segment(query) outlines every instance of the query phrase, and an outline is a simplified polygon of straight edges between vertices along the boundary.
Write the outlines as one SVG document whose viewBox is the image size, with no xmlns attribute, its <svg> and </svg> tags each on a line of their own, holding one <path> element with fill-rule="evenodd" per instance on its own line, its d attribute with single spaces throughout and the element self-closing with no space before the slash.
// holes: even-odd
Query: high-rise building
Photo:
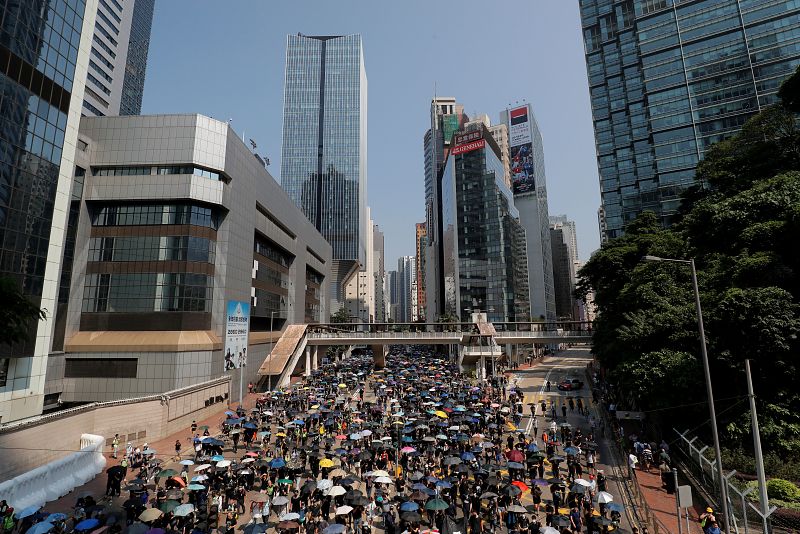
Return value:
<svg viewBox="0 0 800 534">
<path fill-rule="evenodd" d="M 529 319 L 528 280 L 525 235 L 511 190 L 506 186 L 500 148 L 484 123 L 478 123 L 456 134 L 443 171 L 439 188 L 441 209 L 437 218 L 441 224 L 440 254 L 442 269 L 438 274 L 444 297 L 440 315 L 452 315 L 468 321 L 473 311 L 486 312 L 489 322 L 523 321 Z"/>
<path fill-rule="evenodd" d="M 576 230 L 574 221 L 569 220 L 565 214 L 560 216 L 550 216 L 550 231 L 556 311 L 556 317 L 579 320 L 579 311 L 574 294 L 577 278 L 576 274 L 580 264 L 578 259 Z"/>
<path fill-rule="evenodd" d="M 452 97 L 434 97 L 429 108 L 430 127 L 423 136 L 425 184 L 425 205 L 427 237 L 428 247 L 425 256 L 425 279 L 426 318 L 428 322 L 435 322 L 441 313 L 443 298 L 443 288 L 438 285 L 440 280 L 438 274 L 441 269 L 440 225 L 436 218 L 441 211 L 440 196 L 440 177 L 452 140 L 453 134 L 462 128 L 468 119 L 463 110 L 463 106 Z"/>
<path fill-rule="evenodd" d="M 150 37 L 151 32 L 155 0 L 100 0 L 93 32 L 82 114 L 92 116 L 117 115 L 138 115 L 141 110 Z"/>
<path fill-rule="evenodd" d="M 400 298 L 399 281 L 399 272 L 396 270 L 391 270 L 386 272 L 387 288 L 388 316 L 388 320 L 392 322 L 403 322 L 399 315 Z"/>
<path fill-rule="evenodd" d="M 348 315 L 355 321 L 363 323 L 369 323 L 374 322 L 375 305 L 374 250 L 373 238 L 374 234 L 373 230 L 374 222 L 371 218 L 371 210 L 368 206 L 367 211 L 368 226 L 370 230 L 367 234 L 366 251 L 365 261 L 361 269 L 353 276 L 348 279 L 345 290 L 345 305 L 348 311 Z"/>
<path fill-rule="evenodd" d="M 396 283 L 397 289 L 397 303 L 398 307 L 397 318 L 397 322 L 414 322 L 416 304 L 414 302 L 414 294 L 416 290 L 416 261 L 414 256 L 403 256 L 398 259 L 397 279 Z"/>
<path fill-rule="evenodd" d="M 97 5 L 97 0 L 27 0 L 0 3 L 0 277 L 8 278 L 36 305 L 47 312 L 47 319 L 30 324 L 30 341 L 13 346 L 0 345 L 0 421 L 5 422 L 40 414 L 43 406 L 46 367 L 53 342 L 55 318 L 60 298 L 59 291 L 62 259 L 74 254 L 74 244 L 67 240 L 68 225 L 72 222 L 71 199 L 78 185 L 73 186 L 78 130 Z"/>
<path fill-rule="evenodd" d="M 418 317 L 426 320 L 426 303 L 425 280 L 425 265 L 427 245 L 427 227 L 425 222 L 415 224 L 416 266 L 417 292 L 417 297 L 416 302 L 418 310 Z"/>
<path fill-rule="evenodd" d="M 608 239 L 606 224 L 604 208 L 602 205 L 598 208 L 597 214 L 598 228 L 601 244 L 606 242 Z"/>
<path fill-rule="evenodd" d="M 384 234 L 380 230 L 378 224 L 372 225 L 373 235 L 372 239 L 373 247 L 373 262 L 374 296 L 374 321 L 382 323 L 387 321 L 385 297 L 385 257 Z"/>
<path fill-rule="evenodd" d="M 332 309 L 337 310 L 345 304 L 345 289 L 349 280 L 365 267 L 369 226 L 366 212 L 367 158 L 367 82 L 360 35 L 334 36 L 306 36 L 298 33 L 287 37 L 281 170 L 281 183 L 291 198 L 333 247 Z"/>
<path fill-rule="evenodd" d="M 508 128 L 512 188 L 514 196 L 514 203 L 519 212 L 521 224 L 525 228 L 530 308 L 530 315 L 532 319 L 544 318 L 550 320 L 555 319 L 556 315 L 552 265 L 544 153 L 541 134 L 530 104 L 526 104 L 501 112 L 501 120 Z"/>
<path fill-rule="evenodd" d="M 682 192 L 695 183 L 695 167 L 711 145 L 738 132 L 747 119 L 776 100 L 776 92 L 783 80 L 793 73 L 800 61 L 800 48 L 794 44 L 795 35 L 800 33 L 800 6 L 797 2 L 756 0 L 580 0 L 580 6 L 596 142 L 602 201 L 608 238 L 620 236 L 626 224 L 644 210 L 654 211 L 667 226 L 678 209 Z"/>
</svg>

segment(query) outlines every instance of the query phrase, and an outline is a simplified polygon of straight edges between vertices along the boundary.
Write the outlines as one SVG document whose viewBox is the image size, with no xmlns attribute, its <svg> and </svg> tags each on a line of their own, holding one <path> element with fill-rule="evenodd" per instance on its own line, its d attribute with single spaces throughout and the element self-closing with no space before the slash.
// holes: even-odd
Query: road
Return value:
<svg viewBox="0 0 800 534">
<path fill-rule="evenodd" d="M 581 428 L 585 436 L 590 430 L 589 417 L 580 415 L 576 409 L 570 412 L 568 402 L 570 397 L 576 399 L 581 398 L 589 413 L 597 422 L 601 420 L 598 408 L 593 402 L 588 384 L 579 392 L 564 392 L 557 389 L 556 384 L 567 376 L 576 377 L 588 383 L 585 370 L 592 357 L 588 348 L 573 348 L 561 352 L 555 356 L 546 358 L 530 369 L 511 372 L 511 382 L 515 382 L 525 395 L 525 416 L 520 424 L 527 430 L 527 434 L 532 435 L 534 423 L 530 415 L 528 404 L 535 401 L 537 405 L 544 399 L 548 404 L 548 416 L 544 418 L 538 405 L 535 425 L 538 429 L 537 443 L 541 444 L 541 433 L 550 426 L 551 420 L 549 416 L 551 403 L 555 403 L 559 423 L 563 422 L 561 406 L 567 406 L 567 421 L 575 428 Z M 623 504 L 627 511 L 622 516 L 622 528 L 630 533 L 632 512 L 631 505 L 627 496 L 626 482 L 618 466 L 625 459 L 617 457 L 611 441 L 601 436 L 598 429 L 595 434 L 599 454 L 596 460 L 596 467 L 603 470 L 608 482 L 608 490 L 614 497 L 614 501 Z M 549 379 L 551 383 L 551 391 L 546 391 L 546 383 Z M 544 498 L 550 499 L 549 489 L 545 489 Z M 584 478 L 589 475 L 584 471 Z"/>
</svg>

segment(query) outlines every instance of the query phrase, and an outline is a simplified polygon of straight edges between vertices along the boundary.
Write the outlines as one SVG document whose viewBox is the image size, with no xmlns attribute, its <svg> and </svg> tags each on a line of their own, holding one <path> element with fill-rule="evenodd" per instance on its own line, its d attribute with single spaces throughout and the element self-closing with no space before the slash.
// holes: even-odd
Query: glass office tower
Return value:
<svg viewBox="0 0 800 534">
<path fill-rule="evenodd" d="M 365 265 L 367 224 L 366 207 L 367 132 L 367 83 L 360 35 L 336 36 L 307 36 L 299 34 L 287 37 L 281 172 L 281 184 L 292 199 L 332 246 L 334 263 L 332 298 L 332 311 L 344 304 L 344 287 L 360 266 Z"/>
<path fill-rule="evenodd" d="M 0 344 L 0 420 L 5 422 L 41 413 L 43 403 L 45 370 L 50 347 L 60 270 L 74 175 L 74 159 L 88 54 L 87 27 L 95 22 L 96 0 L 11 0 L 0 3 L 0 277 L 10 279 L 37 306 L 47 311 L 47 320 L 31 323 L 30 341 L 10 347 Z"/>
<path fill-rule="evenodd" d="M 155 0 L 136 0 L 133 8 L 132 17 L 125 68 L 125 72 L 120 105 L 120 115 L 138 115 L 141 111 L 147 62 L 151 33 Z"/>
<path fill-rule="evenodd" d="M 679 206 L 681 193 L 694 183 L 695 167 L 712 144 L 737 133 L 749 117 L 777 100 L 775 94 L 782 81 L 792 73 L 800 61 L 800 2 L 789 0 L 580 0 L 581 14 L 596 141 L 602 201 L 608 239 L 620 236 L 625 224 L 647 209 L 655 212 L 667 226 Z"/>
<path fill-rule="evenodd" d="M 455 315 L 462 321 L 468 321 L 473 311 L 487 312 L 488 322 L 527 321 L 530 316 L 525 230 L 520 222 L 520 214 L 515 207 L 513 194 L 505 182 L 505 173 L 499 148 L 488 129 L 481 125 L 480 129 L 456 135 L 441 176 L 441 205 L 442 237 L 440 245 L 442 260 L 441 283 L 444 295 L 444 313 Z"/>
</svg>

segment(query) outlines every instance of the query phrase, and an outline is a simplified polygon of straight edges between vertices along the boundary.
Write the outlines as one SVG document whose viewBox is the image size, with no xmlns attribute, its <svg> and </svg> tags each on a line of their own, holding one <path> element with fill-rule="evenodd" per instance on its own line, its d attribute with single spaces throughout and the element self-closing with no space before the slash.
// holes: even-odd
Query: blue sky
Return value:
<svg viewBox="0 0 800 534">
<path fill-rule="evenodd" d="M 155 11 L 143 107 L 143 114 L 198 112 L 221 120 L 233 119 L 233 129 L 258 143 L 258 152 L 270 156 L 272 174 L 278 179 L 280 162 L 283 86 L 286 35 L 299 32 L 312 35 L 361 33 L 369 88 L 368 131 L 368 195 L 373 217 L 386 234 L 386 269 L 396 267 L 396 258 L 414 252 L 414 222 L 424 221 L 422 137 L 427 127 L 429 102 L 433 94 L 456 97 L 469 115 L 487 113 L 495 124 L 502 109 L 523 99 L 532 104 L 544 137 L 550 214 L 568 214 L 577 224 L 580 258 L 585 260 L 600 243 L 595 215 L 599 204 L 599 188 L 577 0 L 401 0 L 157 0 Z"/>
</svg>

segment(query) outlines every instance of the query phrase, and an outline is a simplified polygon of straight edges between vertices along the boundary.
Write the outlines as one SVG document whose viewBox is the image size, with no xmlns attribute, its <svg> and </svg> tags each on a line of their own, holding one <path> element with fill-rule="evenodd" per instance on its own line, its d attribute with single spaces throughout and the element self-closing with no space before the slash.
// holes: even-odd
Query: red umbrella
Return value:
<svg viewBox="0 0 800 534">
<path fill-rule="evenodd" d="M 170 480 L 175 482 L 182 487 L 186 487 L 186 482 L 180 477 L 178 476 L 174 476 L 169 479 Z"/>
<path fill-rule="evenodd" d="M 258 457 L 258 453 L 250 451 L 252 452 L 246 452 L 246 456 L 253 457 Z"/>
<path fill-rule="evenodd" d="M 508 460 L 514 462 L 525 463 L 525 456 L 523 452 L 517 449 L 509 451 L 506 455 Z"/>
<path fill-rule="evenodd" d="M 522 492 L 529 491 L 529 487 L 523 482 L 518 480 L 512 481 L 512 485 L 517 486 Z"/>
</svg>

